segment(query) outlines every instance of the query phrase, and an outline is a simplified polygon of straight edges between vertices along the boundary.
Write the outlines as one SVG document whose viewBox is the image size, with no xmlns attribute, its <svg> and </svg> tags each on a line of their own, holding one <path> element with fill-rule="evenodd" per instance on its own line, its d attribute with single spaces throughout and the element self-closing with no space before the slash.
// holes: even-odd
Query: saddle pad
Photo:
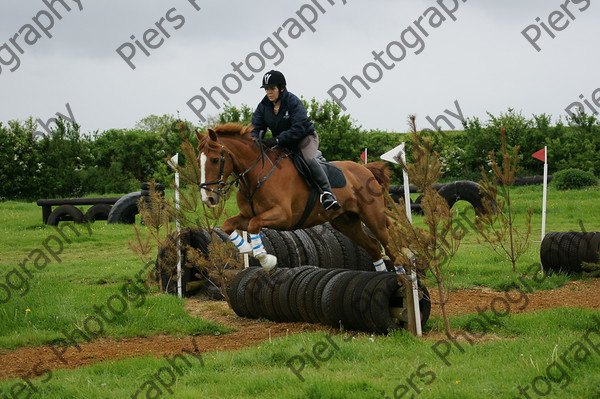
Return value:
<svg viewBox="0 0 600 399">
<path fill-rule="evenodd" d="M 328 162 L 322 161 L 318 159 L 319 164 L 324 168 L 324 170 L 328 177 L 330 184 L 332 188 L 343 188 L 346 184 L 346 180 L 344 175 L 341 169 Z M 291 153 L 290 156 L 295 166 L 298 171 L 311 186 L 313 185 L 312 180 L 310 177 L 310 172 L 303 157 L 295 153 Z"/>
<path fill-rule="evenodd" d="M 328 162 L 320 162 L 321 166 L 323 167 L 326 173 L 331 184 L 332 188 L 343 188 L 346 184 L 346 180 L 344 175 L 340 168 Z"/>
</svg>

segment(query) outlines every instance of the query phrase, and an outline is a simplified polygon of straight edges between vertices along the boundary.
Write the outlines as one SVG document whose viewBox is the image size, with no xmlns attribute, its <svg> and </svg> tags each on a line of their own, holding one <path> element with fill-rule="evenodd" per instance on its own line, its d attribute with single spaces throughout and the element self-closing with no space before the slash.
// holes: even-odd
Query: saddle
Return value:
<svg viewBox="0 0 600 399">
<path fill-rule="evenodd" d="M 304 212 L 300 220 L 294 228 L 299 230 L 306 221 L 316 203 L 320 193 L 320 186 L 314 182 L 307 164 L 303 156 L 297 153 L 289 153 L 289 155 L 300 175 L 304 178 L 308 185 L 310 193 Z M 341 169 L 328 162 L 324 159 L 319 151 L 316 159 L 325 172 L 332 188 L 343 188 L 346 184 L 346 179 Z"/>
</svg>

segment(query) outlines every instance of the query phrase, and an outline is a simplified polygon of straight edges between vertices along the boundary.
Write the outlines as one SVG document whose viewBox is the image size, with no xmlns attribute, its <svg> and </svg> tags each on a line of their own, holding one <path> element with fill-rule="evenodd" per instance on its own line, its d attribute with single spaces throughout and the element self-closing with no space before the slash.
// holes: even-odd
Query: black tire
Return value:
<svg viewBox="0 0 600 399">
<path fill-rule="evenodd" d="M 244 317 L 249 317 L 249 311 L 246 305 L 246 301 L 245 296 L 246 291 L 249 280 L 262 268 L 259 267 L 253 267 L 242 270 L 240 273 L 244 273 L 238 284 L 235 291 L 236 299 L 235 301 L 239 311 L 234 310 L 239 316 Z"/>
<path fill-rule="evenodd" d="M 167 270 L 174 270 L 176 267 L 176 261 L 172 264 L 167 264 L 167 259 L 175 259 L 176 254 L 171 253 L 167 253 L 168 249 L 170 251 L 174 248 L 170 245 L 175 243 L 176 234 L 171 234 L 167 239 L 169 242 L 160 248 L 158 250 L 157 258 L 155 264 L 157 283 L 161 284 L 161 291 L 169 293 L 176 293 L 176 275 L 172 273 L 167 272 Z M 181 239 L 182 245 L 189 244 L 189 229 L 183 229 L 181 232 Z M 182 261 L 182 265 L 184 265 L 184 258 L 183 256 Z M 185 252 L 181 254 L 184 256 Z M 173 284 L 173 283 L 175 283 L 175 289 Z"/>
<path fill-rule="evenodd" d="M 284 241 L 286 245 L 288 254 L 288 258 L 289 267 L 296 268 L 302 265 L 301 261 L 300 250 L 297 245 L 292 233 L 289 231 L 280 231 L 280 234 Z"/>
<path fill-rule="evenodd" d="M 411 202 L 411 213 L 422 215 L 423 213 L 422 207 L 421 206 L 421 202 L 424 196 L 423 194 L 422 194 L 418 196 L 412 204 Z"/>
<path fill-rule="evenodd" d="M 318 266 L 319 260 L 316 247 L 313 242 L 312 238 L 303 230 L 300 229 L 292 231 L 300 241 L 305 253 L 305 263 L 303 264 L 309 265 L 313 265 Z"/>
<path fill-rule="evenodd" d="M 298 321 L 297 317 L 291 308 L 291 304 L 290 300 L 291 290 L 292 286 L 301 275 L 305 268 L 303 267 L 292 268 L 292 272 L 288 279 L 284 281 L 279 290 L 279 304 L 281 308 L 282 313 L 286 318 L 287 321 Z M 274 300 L 278 300 L 275 297 Z"/>
<path fill-rule="evenodd" d="M 344 268 L 344 255 L 342 249 L 336 236 L 334 232 L 335 229 L 328 223 L 321 225 L 321 229 L 317 229 L 316 232 L 318 234 L 322 237 L 322 241 L 327 247 L 330 256 L 331 262 L 330 264 L 323 267 L 330 268 Z"/>
<path fill-rule="evenodd" d="M 318 322 L 324 324 L 325 317 L 323 308 L 322 304 L 322 300 L 325 286 L 327 285 L 332 278 L 341 273 L 348 271 L 347 269 L 342 269 L 339 268 L 335 269 L 331 269 L 319 280 L 315 286 L 313 301 L 313 307 L 316 313 Z"/>
<path fill-rule="evenodd" d="M 545 235 L 542 241 L 540 248 L 540 259 L 544 270 L 555 270 L 551 266 L 552 261 L 553 263 L 551 251 L 553 240 L 557 236 L 558 232 L 550 232 Z"/>
<path fill-rule="evenodd" d="M 380 281 L 374 289 L 371 299 L 371 316 L 376 327 L 375 333 L 386 333 L 392 330 L 400 329 L 405 327 L 406 322 L 399 322 L 393 319 L 391 313 L 391 308 L 411 308 L 412 304 L 405 304 L 401 286 L 398 282 L 397 276 L 388 274 L 390 277 Z M 429 293 L 426 287 L 421 286 L 420 289 L 419 309 L 422 329 L 429 318 L 431 308 L 431 302 Z"/>
<path fill-rule="evenodd" d="M 92 223 L 98 220 L 107 220 L 111 209 L 111 205 L 107 204 L 95 204 L 87 210 L 84 216 L 84 221 Z"/>
<path fill-rule="evenodd" d="M 56 208 L 49 216 L 46 223 L 47 225 L 58 226 L 59 222 L 64 221 L 72 221 L 75 223 L 84 223 L 84 216 L 82 212 L 77 208 L 75 206 L 66 204 L 67 205 L 62 205 Z"/>
<path fill-rule="evenodd" d="M 138 207 L 137 205 L 141 196 L 141 192 L 133 192 L 123 196 L 113 205 L 107 218 L 107 223 L 118 223 L 131 224 L 135 223 L 135 215 L 139 213 Z"/>
<path fill-rule="evenodd" d="M 454 205 L 457 200 L 458 195 L 456 186 L 455 182 L 451 182 L 453 183 L 448 183 L 443 185 L 439 190 L 437 190 L 439 195 L 443 197 L 447 202 L 450 209 Z"/>
<path fill-rule="evenodd" d="M 561 266 L 560 262 L 561 242 L 563 238 L 562 234 L 559 231 L 553 239 L 550 249 L 550 266 L 551 270 L 559 272 L 565 270 Z"/>
<path fill-rule="evenodd" d="M 258 290 L 255 298 L 258 299 L 259 317 L 263 317 L 269 320 L 278 321 L 278 316 L 274 308 L 273 299 L 273 292 L 277 282 L 277 276 L 282 269 L 279 269 L 271 274 L 268 273 L 263 270 L 257 273 L 256 286 L 257 284 Z"/>
<path fill-rule="evenodd" d="M 373 272 L 362 271 L 356 273 L 349 283 L 344 294 L 342 301 L 342 305 L 346 322 L 345 327 L 349 329 L 365 331 L 367 327 L 362 320 L 359 309 L 359 305 L 360 297 L 364 288 L 374 275 Z"/>
<path fill-rule="evenodd" d="M 430 316 L 431 310 L 431 298 L 428 289 L 424 286 L 419 287 L 421 288 L 423 295 L 419 301 L 419 305 L 421 316 L 421 326 L 423 330 Z"/>
<path fill-rule="evenodd" d="M 456 181 L 455 183 L 457 196 L 455 201 L 464 200 L 470 203 L 477 212 L 484 213 L 485 209 L 481 192 L 481 187 L 478 183 L 471 181 Z M 496 204 L 491 204 L 494 209 Z"/>
<path fill-rule="evenodd" d="M 212 240 L 211 234 L 205 229 L 201 229 L 197 230 L 190 230 L 189 245 L 194 248 L 201 250 L 203 254 L 208 255 L 209 251 L 208 247 Z"/>
<path fill-rule="evenodd" d="M 300 308 L 300 304 L 304 305 L 304 292 L 300 290 L 300 286 L 303 286 L 303 281 L 308 277 L 316 270 L 319 270 L 314 266 L 304 266 L 299 268 L 300 272 L 291 285 L 289 291 L 289 299 L 290 309 L 295 321 L 304 321 Z"/>
<path fill-rule="evenodd" d="M 372 301 L 372 297 L 379 282 L 384 279 L 389 278 L 391 274 L 383 272 L 379 273 L 374 273 L 374 276 L 367 283 L 362 291 L 359 301 L 359 309 L 360 315 L 362 322 L 366 327 L 366 331 L 376 331 L 377 327 L 373 319 L 371 308 L 373 303 Z M 396 277 L 395 275 L 392 277 Z"/>
<path fill-rule="evenodd" d="M 326 241 L 322 233 L 326 231 L 324 227 L 320 225 L 318 225 L 311 228 L 308 228 L 304 230 L 309 237 L 312 241 L 316 251 L 318 260 L 318 266 L 322 268 L 332 268 L 332 263 L 331 254 L 329 249 L 330 243 Z"/>
<path fill-rule="evenodd" d="M 374 268 L 373 262 L 371 258 L 368 254 L 365 249 L 359 246 L 355 246 L 356 254 L 356 270 L 365 271 L 375 271 L 375 266 Z"/>
<path fill-rule="evenodd" d="M 597 263 L 599 258 L 600 244 L 600 232 L 595 232 L 593 237 L 590 240 L 588 247 L 587 257 L 586 262 L 593 263 Z"/>
<path fill-rule="evenodd" d="M 568 265 L 569 269 L 573 272 L 577 272 L 581 271 L 581 262 L 579 258 L 579 245 L 582 239 L 583 233 L 578 232 L 574 232 L 571 236 L 571 240 L 569 248 L 569 251 L 567 255 Z"/>
<path fill-rule="evenodd" d="M 544 180 L 543 176 L 537 175 L 538 176 L 533 176 L 516 178 L 513 184 L 513 186 L 519 186 L 536 185 L 543 184 L 543 180 Z M 551 182 L 553 178 L 553 175 L 548 175 L 547 178 L 547 183 Z"/>
<path fill-rule="evenodd" d="M 248 281 L 246 287 L 244 291 L 244 303 L 248 312 L 246 317 L 251 318 L 259 318 L 264 316 L 262 307 L 261 309 L 260 295 L 262 288 L 262 282 L 260 278 L 260 275 L 263 270 L 262 268 L 258 268 L 259 270 L 253 274 L 253 275 Z"/>
<path fill-rule="evenodd" d="M 238 305 L 237 293 L 241 280 L 246 277 L 248 268 L 239 272 L 230 280 L 226 289 L 227 295 L 229 299 L 229 303 L 232 309 L 236 314 L 241 315 L 242 312 Z"/>
<path fill-rule="evenodd" d="M 316 288 L 320 280 L 326 275 L 330 272 L 330 269 L 319 269 L 318 272 L 314 273 L 311 277 L 307 284 L 306 288 L 306 292 L 304 296 L 304 308 L 307 314 L 307 321 L 314 323 L 320 323 L 318 312 L 315 306 L 314 299 L 316 295 Z"/>
<path fill-rule="evenodd" d="M 560 237 L 558 251 L 558 262 L 561 269 L 567 272 L 571 271 L 569 255 L 570 248 L 573 236 L 573 234 L 568 232 L 564 232 L 560 234 Z"/>
<path fill-rule="evenodd" d="M 314 289 L 314 284 L 312 284 L 315 278 L 318 278 L 321 273 L 327 270 L 317 268 L 312 271 L 304 278 L 302 280 L 298 287 L 295 300 L 296 306 L 300 314 L 301 320 L 307 322 L 314 322 L 312 315 L 316 314 L 313 307 L 312 300 L 311 287 Z"/>
<path fill-rule="evenodd" d="M 355 271 L 348 270 L 334 276 L 324 287 L 321 302 L 321 306 L 324 317 L 322 321 L 323 324 L 336 328 L 340 328 L 340 323 L 344 322 L 344 318 L 342 302 L 345 290 L 351 279 L 356 275 Z"/>
<path fill-rule="evenodd" d="M 265 250 L 268 254 L 275 255 L 275 250 L 273 246 L 269 237 L 264 234 L 264 231 L 260 231 L 261 241 L 263 245 Z M 248 234 L 249 239 L 250 238 L 250 234 Z"/>
<path fill-rule="evenodd" d="M 578 247 L 578 258 L 581 266 L 582 261 L 583 262 L 587 262 L 588 256 L 588 249 L 591 243 L 591 239 L 594 237 L 595 233 L 593 232 L 585 232 L 587 233 L 583 233 Z"/>
<path fill-rule="evenodd" d="M 263 233 L 268 239 L 273 249 L 273 255 L 277 256 L 278 262 L 278 266 L 276 267 L 281 267 L 285 268 L 289 267 L 288 252 L 286 244 L 279 231 L 271 229 L 262 229 Z"/>
<path fill-rule="evenodd" d="M 277 321 L 283 322 L 290 321 L 289 316 L 284 310 L 280 296 L 281 289 L 285 282 L 292 278 L 292 277 L 296 269 L 287 268 L 277 269 L 277 280 L 273 290 L 272 297 L 273 306 L 274 310 L 277 315 Z"/>
<path fill-rule="evenodd" d="M 294 243 L 299 259 L 299 265 L 302 266 L 313 265 L 308 263 L 307 260 L 307 256 L 305 247 L 303 242 L 294 231 L 289 231 L 288 234 Z"/>
<path fill-rule="evenodd" d="M 335 237 L 341 249 L 343 257 L 342 256 L 343 262 L 341 268 L 353 270 L 356 270 L 357 267 L 356 262 L 356 252 L 354 243 L 346 236 L 342 233 L 332 227 L 331 231 Z"/>
<path fill-rule="evenodd" d="M 403 297 L 397 295 L 399 287 L 397 275 L 390 273 L 377 284 L 374 289 L 371 298 L 371 304 L 370 308 L 371 316 L 375 326 L 373 332 L 380 333 L 386 333 L 391 330 L 396 330 L 402 328 L 404 323 L 398 324 L 391 318 L 390 310 L 390 306 L 403 307 Z"/>
</svg>

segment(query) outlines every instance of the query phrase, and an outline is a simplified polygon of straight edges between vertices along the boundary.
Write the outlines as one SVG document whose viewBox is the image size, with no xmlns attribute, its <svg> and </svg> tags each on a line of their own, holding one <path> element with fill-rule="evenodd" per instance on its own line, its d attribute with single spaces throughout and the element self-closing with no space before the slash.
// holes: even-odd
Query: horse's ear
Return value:
<svg viewBox="0 0 600 399">
<path fill-rule="evenodd" d="M 197 128 L 195 131 L 195 132 L 198 139 L 198 140 L 202 140 L 203 135 L 202 134 Z"/>
<path fill-rule="evenodd" d="M 209 138 L 214 141 L 218 141 L 218 139 L 217 135 L 214 130 L 209 128 L 208 131 Z"/>
</svg>

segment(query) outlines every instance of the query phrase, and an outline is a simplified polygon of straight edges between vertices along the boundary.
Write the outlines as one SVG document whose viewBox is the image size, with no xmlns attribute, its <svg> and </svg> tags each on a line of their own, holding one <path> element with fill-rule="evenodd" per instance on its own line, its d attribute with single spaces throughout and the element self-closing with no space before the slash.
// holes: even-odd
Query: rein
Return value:
<svg viewBox="0 0 600 399">
<path fill-rule="evenodd" d="M 226 158 L 224 157 L 226 152 L 231 158 L 232 163 L 234 163 L 234 157 L 232 153 L 226 149 L 219 137 L 219 143 L 221 147 L 221 153 L 218 180 L 199 184 L 200 188 L 220 195 L 229 190 L 231 186 L 240 182 L 247 187 L 247 194 L 240 189 L 240 193 L 249 201 L 253 214 L 256 215 L 254 208 L 253 200 L 254 196 L 262 184 L 272 175 L 274 171 L 283 159 L 287 158 L 289 154 L 278 155 L 277 161 L 273 162 L 266 154 L 264 148 L 259 141 L 254 141 L 260 150 L 260 155 L 247 169 L 240 173 L 236 174 L 235 178 L 228 182 L 223 181 L 223 175 Z M 246 178 L 248 173 L 260 163 L 258 162 L 262 162 L 262 168 L 258 175 L 256 186 L 253 191 L 249 191 L 251 186 Z M 261 180 L 260 176 L 265 167 L 265 158 L 269 161 L 271 168 Z M 218 189 L 207 188 L 207 186 L 218 184 Z"/>
</svg>

